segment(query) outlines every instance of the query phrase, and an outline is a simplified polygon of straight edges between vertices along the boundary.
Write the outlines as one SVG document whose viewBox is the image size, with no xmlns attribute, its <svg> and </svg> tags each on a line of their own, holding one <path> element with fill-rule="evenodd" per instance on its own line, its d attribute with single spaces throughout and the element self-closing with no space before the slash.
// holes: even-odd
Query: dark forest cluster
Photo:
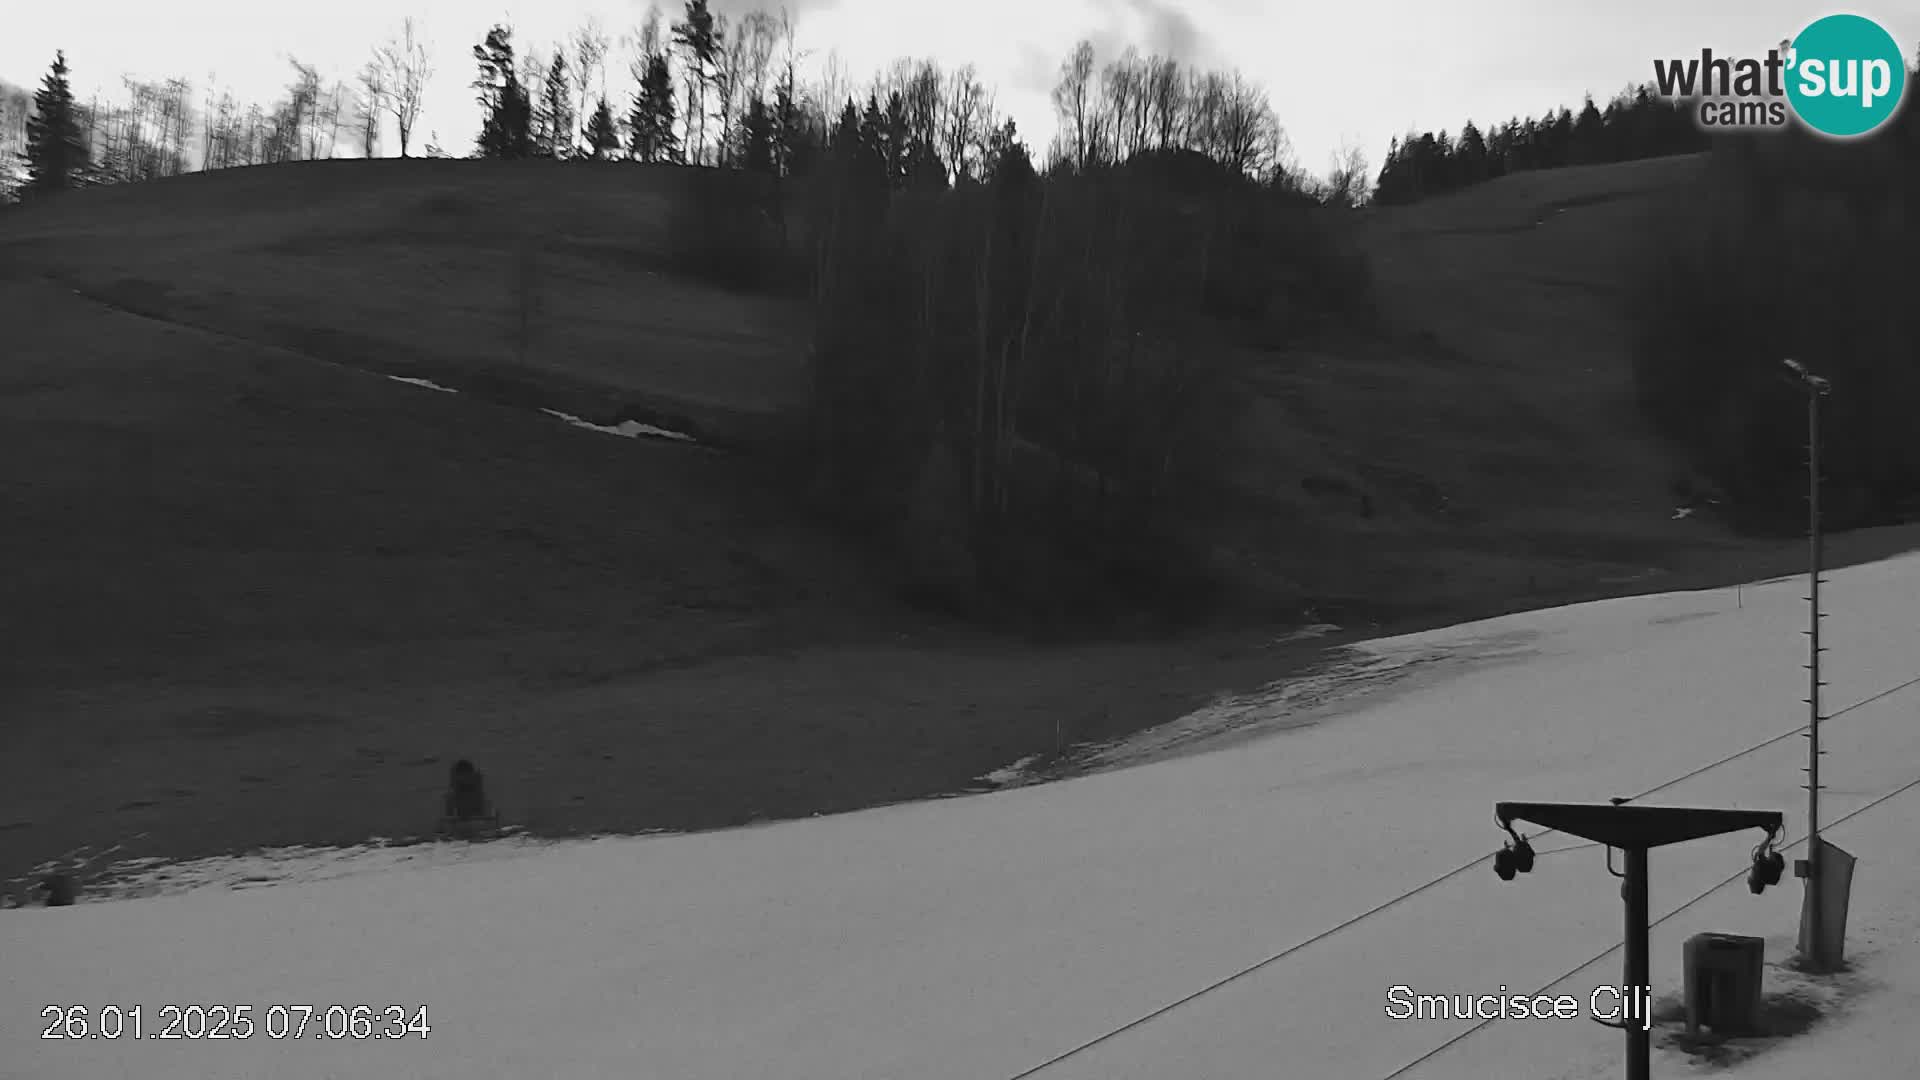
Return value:
<svg viewBox="0 0 1920 1080">
<path fill-rule="evenodd" d="M 831 67 L 817 82 L 801 84 L 787 24 L 761 12 L 730 19 L 709 9 L 705 0 L 689 0 L 681 18 L 670 23 L 656 10 L 638 31 L 632 73 L 637 88 L 621 117 L 602 98 L 581 132 L 566 87 L 569 69 L 563 53 L 547 64 L 518 51 L 511 26 L 495 25 L 473 52 L 479 73 L 473 85 L 486 118 L 476 140 L 477 157 L 626 158 L 635 161 L 733 167 L 783 175 L 801 171 L 840 129 L 852 126 L 879 149 L 900 185 L 938 180 L 953 186 L 978 179 L 1018 136 L 971 65 L 948 71 L 929 60 L 900 60 L 857 89 Z M 1129 52 L 1100 64 L 1091 44 L 1082 41 L 1062 64 L 1052 97 L 1060 129 L 1038 164 L 1046 171 L 1079 171 L 1122 162 L 1145 152 L 1188 151 L 1260 181 L 1330 195 L 1289 166 L 1283 129 L 1263 90 L 1236 72 L 1193 71 L 1170 59 Z"/>
<path fill-rule="evenodd" d="M 1175 615 L 1210 602 L 1202 532 L 1225 505 L 1241 400 L 1236 344 L 1278 345 L 1367 314 L 1367 276 L 1328 203 L 1349 201 L 1359 185 L 1306 182 L 1286 166 L 1283 129 L 1262 91 L 1235 73 L 1190 71 L 1169 60 L 1129 53 L 1103 65 L 1084 42 L 1061 63 L 1052 95 L 1060 132 L 1040 161 L 969 68 L 947 73 L 929 61 L 901 61 L 864 88 L 798 85 L 791 62 L 778 62 L 771 19 L 729 23 L 692 0 L 679 21 L 643 31 L 626 151 L 635 160 L 716 166 L 686 197 L 668 233 L 682 269 L 733 287 L 793 292 L 812 305 L 811 402 L 796 466 L 814 505 L 892 558 L 910 595 L 943 608 L 1044 620 L 1132 613 Z M 514 53 L 511 28 L 496 25 L 475 52 L 483 120 L 478 153 L 498 157 L 568 156 L 549 139 L 557 109 Z"/>
<path fill-rule="evenodd" d="M 1411 133 L 1393 140 L 1375 186 L 1375 201 L 1384 204 L 1405 204 L 1517 172 L 1634 160 L 1704 151 L 1713 141 L 1695 123 L 1687 107 L 1656 96 L 1651 84 L 1643 84 L 1618 93 L 1602 110 L 1589 96 L 1578 114 L 1563 106 L 1539 118 L 1513 119 L 1485 133 L 1470 120 L 1457 133 Z"/>
</svg>

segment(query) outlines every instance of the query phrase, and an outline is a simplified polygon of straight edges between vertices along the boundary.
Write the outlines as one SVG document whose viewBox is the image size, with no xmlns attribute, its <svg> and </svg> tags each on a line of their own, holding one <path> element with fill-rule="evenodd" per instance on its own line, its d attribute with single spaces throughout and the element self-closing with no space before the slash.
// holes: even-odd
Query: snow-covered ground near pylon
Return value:
<svg viewBox="0 0 1920 1080">
<path fill-rule="evenodd" d="M 1063 1077 L 1384 1079 L 1466 1031 L 1470 1022 L 1388 1018 L 1391 987 L 1427 994 L 1566 992 L 1583 999 L 1618 980 L 1622 906 L 1602 852 L 1550 834 L 1533 873 L 1503 884 L 1490 871 L 1495 800 L 1594 800 L 1636 795 L 1805 722 L 1805 584 L 1790 580 L 1730 590 L 1625 599 L 1522 615 L 1368 644 L 1351 656 L 1352 682 L 1289 698 L 1280 688 L 1106 751 L 1114 769 L 1059 783 L 720 833 L 484 847 L 422 846 L 177 868 L 159 896 L 0 912 L 0 1078 L 616 1077 L 808 1080 L 1011 1078 L 1275 955 L 1287 955 L 1034 1075 Z M 1830 829 L 1831 839 L 1859 855 L 1852 934 L 1858 965 L 1825 1024 L 1736 1068 L 1740 1077 L 1897 1077 L 1920 1058 L 1920 1033 L 1908 1021 L 1920 987 L 1919 788 Z M 1825 599 L 1828 697 L 1823 818 L 1831 822 L 1920 777 L 1920 686 L 1847 708 L 1920 675 L 1920 558 L 1834 572 Z M 158 1010 L 169 1005 L 427 1007 L 432 1034 L 395 1039 L 41 1040 L 44 1005 Z M 1493 1022 L 1403 1075 L 1521 1079 L 1618 1075 L 1620 1036 L 1584 1018 Z M 1757 898 L 1737 879 L 1660 924 L 1653 937 L 1656 993 L 1677 991 L 1681 940 L 1705 929 L 1766 936 L 1770 961 L 1785 960 L 1800 901 L 1792 878 Z M 1788 737 L 1644 801 L 1784 809 L 1791 840 L 1804 829 L 1803 740 Z M 1657 919 L 1744 870 L 1756 837 L 1736 834 L 1654 852 L 1651 905 Z M 1691 1071 L 1687 1059 L 1663 1050 L 1656 1076 Z"/>
</svg>

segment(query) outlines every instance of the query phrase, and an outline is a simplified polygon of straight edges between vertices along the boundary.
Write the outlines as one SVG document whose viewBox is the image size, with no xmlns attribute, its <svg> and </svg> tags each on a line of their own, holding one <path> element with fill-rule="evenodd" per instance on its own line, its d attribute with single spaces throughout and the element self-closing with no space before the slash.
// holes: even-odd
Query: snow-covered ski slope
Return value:
<svg viewBox="0 0 1920 1080">
<path fill-rule="evenodd" d="M 1620 978 L 1621 901 L 1601 850 L 1550 834 L 1534 873 L 1503 884 L 1490 871 L 1496 799 L 1593 800 L 1638 795 L 1805 722 L 1805 583 L 1793 580 L 1726 590 L 1617 600 L 1533 613 L 1368 644 L 1355 659 L 1359 692 L 1308 697 L 1313 715 L 1277 718 L 1269 735 L 1238 713 L 1224 749 L 1166 757 L 1148 736 L 1131 766 L 1056 784 L 728 832 L 563 843 L 399 848 L 185 867 L 175 879 L 255 876 L 275 883 L 0 913 L 0 1078 L 562 1077 L 745 1080 L 989 1080 L 1014 1077 L 1232 975 L 1248 974 L 1033 1074 L 1051 1078 L 1275 1078 L 1382 1080 L 1463 1033 L 1470 1022 L 1388 1019 L 1390 987 L 1422 993 L 1591 992 Z M 1825 819 L 1833 821 L 1920 777 L 1920 685 L 1848 708 L 1920 676 L 1920 558 L 1835 571 L 1823 593 L 1828 621 Z M 1892 1077 L 1920 1058 L 1920 1037 L 1907 1022 L 1920 981 L 1914 938 L 1920 869 L 1920 788 L 1833 827 L 1830 838 L 1860 855 L 1853 926 L 1866 993 L 1838 1020 L 1741 1067 L 1741 1076 Z M 166 1005 L 428 1006 L 426 1039 L 41 1040 L 44 1005 L 143 1007 L 150 1020 Z M 1655 851 L 1650 872 L 1656 919 L 1733 879 L 1655 929 L 1656 992 L 1677 990 L 1681 940 L 1704 929 L 1767 935 L 1772 960 L 1783 959 L 1799 909 L 1796 881 L 1754 898 L 1740 879 L 1757 836 L 1733 835 Z M 1585 1019 L 1495 1021 L 1401 1075 L 1492 1080 L 1617 1075 L 1620 1036 Z M 1792 840 L 1804 832 L 1804 740 L 1790 736 L 1648 796 L 1647 802 L 1783 809 Z M 1657 1076 L 1688 1067 L 1668 1056 Z"/>
</svg>

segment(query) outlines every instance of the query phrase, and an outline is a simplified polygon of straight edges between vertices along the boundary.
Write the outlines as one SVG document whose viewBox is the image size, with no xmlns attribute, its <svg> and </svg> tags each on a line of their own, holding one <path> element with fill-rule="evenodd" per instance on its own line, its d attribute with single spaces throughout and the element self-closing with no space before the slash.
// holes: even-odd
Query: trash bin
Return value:
<svg viewBox="0 0 1920 1080">
<path fill-rule="evenodd" d="M 1720 933 L 1701 933 L 1687 940 L 1684 949 L 1684 989 L 1688 1032 L 1695 1035 L 1703 1025 L 1719 1035 L 1736 1036 L 1756 1033 L 1759 1021 L 1764 960 L 1764 938 Z"/>
</svg>

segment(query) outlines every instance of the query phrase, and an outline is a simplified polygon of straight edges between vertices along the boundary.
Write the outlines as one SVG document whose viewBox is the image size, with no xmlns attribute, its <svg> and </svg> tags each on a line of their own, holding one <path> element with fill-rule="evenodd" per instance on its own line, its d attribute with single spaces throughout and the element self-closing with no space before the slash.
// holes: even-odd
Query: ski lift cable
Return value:
<svg viewBox="0 0 1920 1080">
<path fill-rule="evenodd" d="M 1810 725 L 1804 724 L 1795 729 L 1770 738 L 1687 774 L 1624 802 L 1631 802 L 1672 786 L 1784 740 L 1807 732 Z M 1827 722 L 1920 682 L 1920 676 L 1822 717 L 1822 723 Z M 1595 841 L 1583 841 L 1550 849 L 1537 853 L 1543 856 L 1604 846 Z M 1545 829 L 1528 837 L 1529 841 L 1556 830 Z"/>
<path fill-rule="evenodd" d="M 1395 1080 L 1487 1027 L 1495 1021 L 1497 1017 L 1480 1021 L 1382 1079 Z M 1661 925 L 1726 887 L 1746 877 L 1750 870 L 1743 868 L 1664 915 L 1650 922 L 1649 927 Z M 1919 777 L 1826 824 L 1822 831 L 1828 830 L 1881 805 L 1920 786 Z M 1621 949 L 1622 945 L 1616 944 L 1601 952 L 1536 990 L 1532 996 L 1542 995 Z M 1788 849 L 1806 842 L 1805 836 L 1778 846 Z"/>
<path fill-rule="evenodd" d="M 1491 856 L 1484 856 L 1463 864 L 1344 921 L 1107 1032 L 1082 1043 L 1038 1065 L 1012 1076 L 1009 1080 L 1023 1080 L 1135 1028 L 1144 1025 L 1196 999 L 1281 960 L 1487 862 Z M 1804 724 L 1792 730 L 1766 739 L 1620 802 L 1634 802 L 1807 731 L 1809 725 Z M 1920 683 L 1920 675 L 1823 717 L 1826 722 Z M 1597 843 L 1585 842 L 1541 852 L 1545 855 L 1597 847 Z M 1525 837 L 1530 841 L 1559 830 L 1545 829 Z M 1427 1058 L 1422 1058 L 1386 1079 L 1391 1080 Z M 1662 921 L 1704 898 L 1700 897 L 1664 917 Z M 1590 960 L 1559 980 L 1555 984 L 1596 961 Z M 1451 1041 L 1434 1050 L 1429 1057 L 1451 1046 Z M 1455 1042 L 1473 1033 L 1476 1027 L 1455 1038 Z M 1887 796 L 1860 809 L 1865 810 L 1892 796 Z M 1738 880 L 1745 870 L 1727 881 Z M 1907 786 L 1920 786 L 1920 779 Z"/>
</svg>

